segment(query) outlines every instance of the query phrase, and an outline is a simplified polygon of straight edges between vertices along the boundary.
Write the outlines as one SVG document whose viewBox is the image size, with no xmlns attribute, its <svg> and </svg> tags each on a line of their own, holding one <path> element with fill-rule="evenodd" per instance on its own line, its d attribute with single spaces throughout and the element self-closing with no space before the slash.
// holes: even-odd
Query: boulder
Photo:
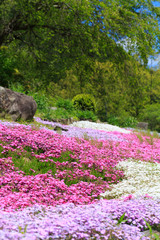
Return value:
<svg viewBox="0 0 160 240">
<path fill-rule="evenodd" d="M 15 121 L 18 119 L 29 120 L 31 120 L 32 119 L 37 109 L 37 105 L 35 101 L 32 97 L 21 93 L 15 92 L 7 88 L 1 87 L 0 85 L 0 113 L 2 117 L 5 117 L 6 114 L 9 114 L 14 122 Z"/>
</svg>

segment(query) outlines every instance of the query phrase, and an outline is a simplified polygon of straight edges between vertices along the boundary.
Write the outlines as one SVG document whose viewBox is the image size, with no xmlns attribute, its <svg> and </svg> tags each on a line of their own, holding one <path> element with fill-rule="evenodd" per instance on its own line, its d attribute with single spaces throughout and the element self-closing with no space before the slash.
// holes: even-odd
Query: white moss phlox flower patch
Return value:
<svg viewBox="0 0 160 240">
<path fill-rule="evenodd" d="M 113 187 L 111 191 L 106 191 L 105 193 L 101 194 L 102 197 L 111 198 L 117 198 L 124 197 L 130 194 L 131 194 L 135 197 L 141 196 L 146 194 L 154 198 L 155 199 L 160 199 L 160 164 L 156 163 L 152 163 L 133 160 L 134 159 L 130 159 L 125 161 L 120 162 L 117 166 L 118 169 L 123 169 L 126 178 L 117 184 L 112 186 Z"/>
<path fill-rule="evenodd" d="M 77 121 L 79 122 L 75 122 L 69 126 L 73 126 L 83 128 L 88 128 L 100 130 L 109 131 L 115 131 L 125 133 L 129 133 L 132 132 L 123 128 L 117 127 L 119 126 L 114 126 L 110 124 L 106 123 L 98 123 L 98 124 L 94 122 L 86 121 Z"/>
</svg>

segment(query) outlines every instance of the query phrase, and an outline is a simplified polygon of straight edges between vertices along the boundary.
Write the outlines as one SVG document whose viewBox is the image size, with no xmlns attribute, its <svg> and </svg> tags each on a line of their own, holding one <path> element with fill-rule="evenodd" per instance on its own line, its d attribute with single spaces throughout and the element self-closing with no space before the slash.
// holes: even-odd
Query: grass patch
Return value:
<svg viewBox="0 0 160 240">
<path fill-rule="evenodd" d="M 14 167 L 19 170 L 23 171 L 26 175 L 31 175 L 44 174 L 51 170 L 53 175 L 56 173 L 56 168 L 55 163 L 50 161 L 46 162 L 47 161 L 43 162 L 39 161 L 38 159 L 34 157 L 30 158 L 26 157 L 22 157 L 18 159 L 19 158 L 15 157 L 13 159 L 12 157 L 13 164 L 14 162 Z"/>
<path fill-rule="evenodd" d="M 77 161 L 76 159 L 72 159 L 69 155 L 72 153 L 70 152 L 63 152 L 60 157 L 56 158 L 56 157 L 49 158 L 44 160 L 36 158 L 37 157 L 33 156 L 32 155 L 33 150 L 29 147 L 28 146 L 24 149 L 27 150 L 20 155 L 14 152 L 14 153 L 10 151 L 8 153 L 9 156 L 12 156 L 12 160 L 15 168 L 22 171 L 27 175 L 28 175 L 46 174 L 49 170 L 54 177 L 57 171 L 56 164 L 54 163 L 58 162 L 60 163 L 67 162 L 72 162 Z M 39 149 L 34 152 L 37 154 L 43 153 L 44 151 L 43 149 Z M 63 166 L 62 169 L 64 168 Z"/>
</svg>

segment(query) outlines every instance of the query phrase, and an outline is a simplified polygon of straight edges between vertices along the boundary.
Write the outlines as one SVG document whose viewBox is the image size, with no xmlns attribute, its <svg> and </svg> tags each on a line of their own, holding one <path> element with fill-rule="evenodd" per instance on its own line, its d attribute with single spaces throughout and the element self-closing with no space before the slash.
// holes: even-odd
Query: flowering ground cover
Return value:
<svg viewBox="0 0 160 240">
<path fill-rule="evenodd" d="M 159 188 L 160 170 L 159 166 L 160 160 L 160 139 L 153 136 L 148 136 L 132 133 L 108 132 L 101 130 L 73 128 L 68 126 L 69 131 L 63 131 L 59 134 L 53 130 L 43 126 L 39 128 L 31 125 L 24 125 L 5 122 L 0 122 L 0 129 L 0 239 L 114 239 L 139 240 L 148 238 L 144 236 L 143 232 L 147 227 L 145 220 L 155 229 L 160 229 L 160 192 Z M 150 190 L 140 191 L 148 183 Z M 131 170 L 140 168 L 145 170 L 139 173 Z"/>
<path fill-rule="evenodd" d="M 108 198 L 120 198 L 121 196 L 125 197 L 126 196 L 130 196 L 134 195 L 134 197 L 137 197 L 142 195 L 146 195 L 150 196 L 154 199 L 160 199 L 160 164 L 158 163 L 154 163 L 139 161 L 135 161 L 134 159 L 130 159 L 130 160 L 119 162 L 117 166 L 119 170 L 120 169 L 123 169 L 126 179 L 124 179 L 120 182 L 119 183 L 112 186 L 112 190 L 101 194 L 101 196 Z"/>
<path fill-rule="evenodd" d="M 39 205 L 19 211 L 7 213 L 2 211 L 0 217 L 1 222 L 0 235 L 2 240 L 5 239 L 22 239 L 22 233 L 25 239 L 77 239 L 114 239 L 147 240 L 148 238 L 144 236 L 142 231 L 147 226 L 143 218 L 145 218 L 150 224 L 154 225 L 159 222 L 159 218 L 160 204 L 156 201 L 148 199 L 140 199 L 136 200 L 125 201 L 113 200 L 103 200 L 99 201 L 95 204 L 75 206 L 73 203 L 60 205 L 53 207 L 47 207 L 45 208 Z M 126 213 L 126 217 L 127 221 L 122 224 L 118 222 L 123 213 Z"/>
<path fill-rule="evenodd" d="M 121 128 L 117 127 L 115 128 L 115 126 L 113 127 L 117 130 L 117 134 L 115 134 L 115 130 L 114 130 L 113 134 L 111 131 L 110 134 L 106 134 L 106 131 L 103 130 L 104 125 L 99 129 L 98 130 L 93 128 L 94 127 L 96 126 L 96 123 L 92 123 L 92 128 L 90 127 L 85 126 L 85 121 L 81 121 L 80 124 L 81 127 L 76 127 L 76 123 L 73 124 L 68 126 L 69 125 L 65 125 L 65 126 L 59 123 L 49 121 L 45 121 L 37 117 L 35 118 L 36 122 L 38 122 L 44 124 L 47 126 L 47 128 L 43 126 L 44 129 L 48 129 L 48 125 L 49 126 L 51 127 L 58 126 L 63 127 L 63 129 L 69 130 L 67 131 L 62 130 L 61 133 L 63 135 L 69 137 L 75 137 L 88 139 L 107 140 L 124 141 L 124 138 L 120 135 L 118 130 L 121 130 Z M 126 133 L 129 133 L 130 131 L 125 130 Z"/>
</svg>

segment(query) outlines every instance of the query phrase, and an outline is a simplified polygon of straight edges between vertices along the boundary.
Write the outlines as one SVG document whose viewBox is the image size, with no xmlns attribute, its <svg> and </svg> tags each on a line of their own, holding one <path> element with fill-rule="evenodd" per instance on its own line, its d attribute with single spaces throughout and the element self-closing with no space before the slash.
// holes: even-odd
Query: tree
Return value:
<svg viewBox="0 0 160 240">
<path fill-rule="evenodd" d="M 9 54 L 8 49 L 7 47 L 0 47 L 0 82 L 1 86 L 6 87 L 8 87 L 9 83 L 13 81 L 14 81 L 14 76 L 16 73 L 16 59 Z"/>
<path fill-rule="evenodd" d="M 121 76 L 123 80 L 121 80 L 123 83 L 125 87 L 124 89 L 126 97 L 126 103 L 125 110 L 129 112 L 132 116 L 137 117 L 146 104 L 148 103 L 150 98 L 149 94 L 150 88 L 150 83 L 151 75 L 148 69 L 146 69 L 142 66 L 136 61 L 132 59 L 129 61 L 124 61 L 121 65 L 119 70 L 119 74 L 121 71 L 122 76 Z"/>
<path fill-rule="evenodd" d="M 90 48 L 89 52 L 98 54 L 100 50 L 98 44 L 102 34 L 116 42 L 116 41 L 124 39 L 127 37 L 136 44 L 139 55 L 143 60 L 145 62 L 149 53 L 159 44 L 159 26 L 158 22 L 160 14 L 159 8 L 154 7 L 150 0 L 141 0 L 137 1 L 129 0 L 110 0 L 106 1 L 92 0 L 91 1 L 85 0 L 81 1 L 73 0 L 59 0 L 58 2 L 53 0 L 47 0 L 43 1 L 39 0 L 2 0 L 0 4 L 0 45 L 8 43 L 12 41 L 19 40 L 26 44 L 29 44 L 30 46 L 38 44 L 37 39 L 43 41 L 49 38 L 54 40 L 58 36 L 68 40 L 80 38 L 89 44 Z"/>
<path fill-rule="evenodd" d="M 145 97 L 147 91 L 143 83 L 143 72 L 139 64 L 134 70 L 134 63 L 129 62 L 136 48 L 136 54 L 143 64 L 147 65 L 147 58 L 159 45 L 160 36 L 159 23 L 159 19 L 160 15 L 159 8 L 154 7 L 151 0 L 90 0 L 31 0 L 1 0 L 0 5 L 0 46 L 7 46 L 13 55 L 17 54 L 18 68 L 23 74 L 24 78 L 24 82 L 38 88 L 47 88 L 51 82 L 53 86 L 57 85 L 63 88 L 62 84 L 70 79 L 70 72 L 75 78 L 75 86 L 82 92 L 86 92 L 93 93 L 101 103 L 105 103 L 105 112 L 110 111 L 117 112 L 121 103 L 127 103 L 129 108 L 134 108 L 134 115 L 138 114 L 144 103 L 137 95 L 143 93 L 141 96 Z M 125 41 L 129 39 L 134 47 L 127 52 L 119 45 L 119 41 Z M 71 90 L 70 84 L 65 84 L 69 86 Z"/>
</svg>

